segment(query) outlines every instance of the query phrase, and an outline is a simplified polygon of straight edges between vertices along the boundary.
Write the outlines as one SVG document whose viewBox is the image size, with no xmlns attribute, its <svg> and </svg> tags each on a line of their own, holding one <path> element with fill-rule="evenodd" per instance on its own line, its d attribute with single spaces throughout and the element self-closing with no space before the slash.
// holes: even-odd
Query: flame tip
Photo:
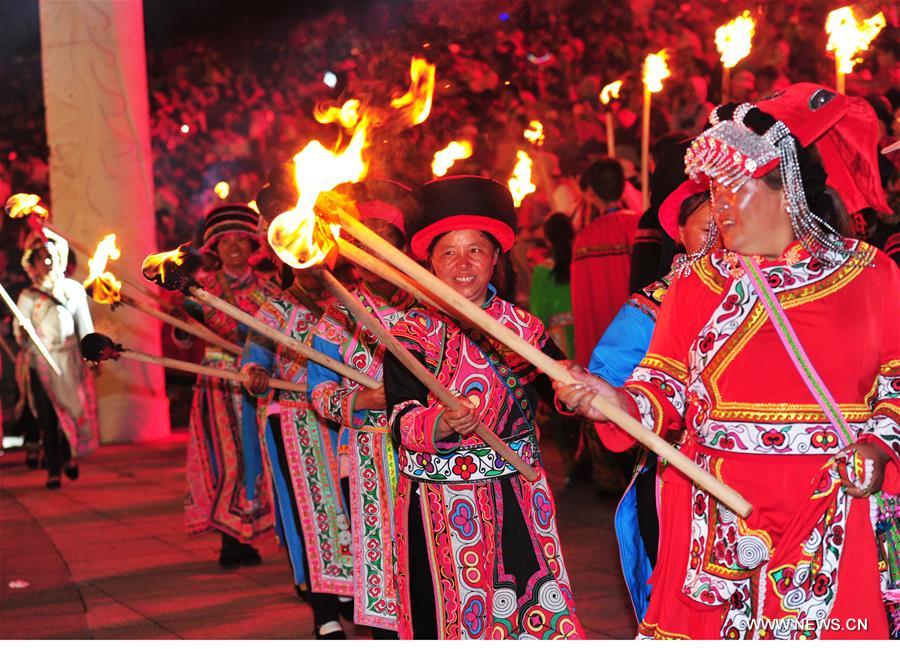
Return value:
<svg viewBox="0 0 900 649">
<path fill-rule="evenodd" d="M 517 161 L 512 174 L 507 184 L 513 199 L 514 207 L 520 207 L 525 197 L 536 190 L 536 186 L 531 180 L 531 176 L 533 163 L 531 158 L 526 151 L 519 149 L 517 152 Z"/>
<path fill-rule="evenodd" d="M 669 55 L 665 48 L 653 53 L 647 54 L 642 67 L 642 80 L 646 89 L 652 93 L 660 92 L 663 88 L 662 81 L 672 75 L 667 63 Z"/>
<path fill-rule="evenodd" d="M 756 23 L 749 10 L 744 10 L 741 14 L 730 21 L 718 27 L 715 33 L 715 43 L 724 67 L 732 68 L 750 53 L 752 46 L 752 39 L 755 34 Z"/>
<path fill-rule="evenodd" d="M 826 21 L 825 30 L 829 37 L 826 47 L 827 51 L 834 52 L 839 71 L 845 74 L 851 73 L 855 64 L 862 60 L 858 53 L 866 51 L 871 43 L 886 25 L 886 21 L 883 11 L 861 21 L 857 18 L 852 5 L 847 5 L 829 12 Z"/>
<path fill-rule="evenodd" d="M 467 140 L 455 140 L 450 142 L 447 146 L 434 154 L 431 166 L 434 177 L 441 177 L 446 174 L 456 161 L 470 158 L 473 152 L 473 147 L 471 142 Z"/>
</svg>

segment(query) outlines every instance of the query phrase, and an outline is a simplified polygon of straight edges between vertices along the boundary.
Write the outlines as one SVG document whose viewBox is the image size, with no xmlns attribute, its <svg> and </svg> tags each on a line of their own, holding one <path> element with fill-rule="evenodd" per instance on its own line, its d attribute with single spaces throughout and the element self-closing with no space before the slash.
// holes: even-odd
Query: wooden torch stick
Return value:
<svg viewBox="0 0 900 649">
<path fill-rule="evenodd" d="M 723 65 L 722 76 L 722 84 L 721 91 L 722 99 L 721 103 L 724 104 L 728 103 L 730 94 L 730 78 L 731 68 Z"/>
<path fill-rule="evenodd" d="M 357 240 L 424 287 L 454 313 L 458 314 L 513 351 L 553 379 L 565 383 L 573 383 L 574 379 L 565 366 L 536 348 L 455 291 L 414 261 L 358 221 L 337 205 L 328 206 L 339 219 L 343 229 Z M 694 463 L 686 456 L 632 417 L 617 405 L 598 395 L 593 398 L 592 405 L 613 423 L 617 425 L 643 445 L 674 466 L 690 479 L 739 515 L 746 518 L 752 509 L 752 505 L 737 492 Z"/>
<path fill-rule="evenodd" d="M 180 319 L 144 303 L 137 301 L 130 297 L 122 295 L 119 302 L 146 314 L 174 327 L 199 338 L 236 356 L 241 356 L 243 349 L 240 345 L 226 340 L 198 323 L 191 323 Z"/>
<path fill-rule="evenodd" d="M 121 357 L 141 362 L 158 365 L 168 368 L 194 374 L 213 377 L 236 382 L 246 385 L 251 379 L 250 375 L 239 372 L 205 366 L 200 364 L 183 361 L 166 357 L 156 356 L 133 350 L 125 350 L 118 353 Z M 295 383 L 279 379 L 269 379 L 268 383 L 269 387 L 296 392 L 307 392 L 307 384 Z"/>
<path fill-rule="evenodd" d="M 414 296 L 420 301 L 435 308 L 440 309 L 436 299 L 423 288 L 398 270 L 344 239 L 338 239 L 339 251 L 343 257 L 355 264 L 376 273 L 395 286 Z"/>
<path fill-rule="evenodd" d="M 195 298 L 220 311 L 254 331 L 315 362 L 334 371 L 344 377 L 368 388 L 376 389 L 381 387 L 381 383 L 362 373 L 314 349 L 310 346 L 292 338 L 280 331 L 263 323 L 241 309 L 197 286 L 192 286 L 187 290 Z"/>
<path fill-rule="evenodd" d="M 642 120 L 641 139 L 641 181 L 642 209 L 646 211 L 649 206 L 649 168 L 650 164 L 649 153 L 650 129 L 651 102 L 652 94 L 645 84 L 643 94 Z"/>
<path fill-rule="evenodd" d="M 606 137 L 607 141 L 607 153 L 609 157 L 614 158 L 616 157 L 615 128 L 615 117 L 611 110 L 606 110 L 605 113 Z"/>
<path fill-rule="evenodd" d="M 319 274 L 328 289 L 378 340 L 393 355 L 448 408 L 455 409 L 459 407 L 461 399 L 455 395 L 418 361 L 413 354 L 396 339 L 383 325 L 378 318 L 368 311 L 355 296 L 328 271 L 320 268 Z M 539 476 L 535 469 L 527 463 L 497 435 L 480 422 L 476 431 L 478 436 L 529 481 L 535 481 Z"/>
<path fill-rule="evenodd" d="M 62 375 L 61 369 L 52 356 L 35 329 L 30 319 L 24 316 L 13 299 L 0 283 L 0 298 L 6 305 L 19 325 L 29 338 L 38 352 L 44 359 L 53 372 L 58 376 Z"/>
</svg>

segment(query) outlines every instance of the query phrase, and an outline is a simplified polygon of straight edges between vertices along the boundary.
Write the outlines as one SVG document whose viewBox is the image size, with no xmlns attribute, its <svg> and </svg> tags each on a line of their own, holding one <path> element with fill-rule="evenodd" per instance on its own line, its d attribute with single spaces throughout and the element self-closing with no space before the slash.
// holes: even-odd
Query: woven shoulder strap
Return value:
<svg viewBox="0 0 900 649">
<path fill-rule="evenodd" d="M 815 399 L 831 423 L 840 434 L 847 446 L 855 442 L 855 437 L 832 395 L 809 359 L 773 290 L 763 276 L 759 267 L 753 259 L 741 256 L 740 262 L 761 302 L 773 324 L 777 333 L 797 370 Z"/>
</svg>

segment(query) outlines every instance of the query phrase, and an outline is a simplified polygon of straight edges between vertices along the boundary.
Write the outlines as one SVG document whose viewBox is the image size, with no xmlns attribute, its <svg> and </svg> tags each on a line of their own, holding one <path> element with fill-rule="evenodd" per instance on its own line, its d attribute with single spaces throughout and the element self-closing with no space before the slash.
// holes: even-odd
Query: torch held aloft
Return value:
<svg viewBox="0 0 900 649">
<path fill-rule="evenodd" d="M 339 219 L 342 227 L 349 234 L 423 287 L 443 304 L 444 310 L 461 316 L 526 360 L 554 380 L 565 383 L 573 383 L 574 379 L 565 366 L 547 355 L 462 296 L 350 215 L 340 207 L 332 204 L 330 208 Z M 745 519 L 752 510 L 752 505 L 737 492 L 697 465 L 686 456 L 628 414 L 617 405 L 597 395 L 591 405 L 643 445 L 674 466 L 687 477 Z"/>
</svg>

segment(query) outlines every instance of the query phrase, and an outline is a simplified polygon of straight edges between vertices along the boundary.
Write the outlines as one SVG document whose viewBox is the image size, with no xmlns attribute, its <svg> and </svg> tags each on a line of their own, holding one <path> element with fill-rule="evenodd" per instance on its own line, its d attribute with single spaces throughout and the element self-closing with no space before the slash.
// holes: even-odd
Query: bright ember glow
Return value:
<svg viewBox="0 0 900 649">
<path fill-rule="evenodd" d="M 411 83 L 408 91 L 403 96 L 393 99 L 390 104 L 392 108 L 402 110 L 408 118 L 409 125 L 417 125 L 423 123 L 429 116 L 432 104 L 434 89 L 436 65 L 429 63 L 425 58 L 413 56 L 411 63 L 410 70 Z"/>
<path fill-rule="evenodd" d="M 228 198 L 230 192 L 230 188 L 229 184 L 225 181 L 220 181 L 215 185 L 214 190 L 215 194 L 221 199 L 224 200 Z"/>
<path fill-rule="evenodd" d="M 528 127 L 524 132 L 524 137 L 530 142 L 540 147 L 544 142 L 545 137 L 543 130 L 543 126 L 541 122 L 537 120 L 531 120 Z"/>
<path fill-rule="evenodd" d="M 33 214 L 41 218 L 46 219 L 49 215 L 49 211 L 39 204 L 41 199 L 38 195 L 22 193 L 18 193 L 9 197 L 6 203 L 5 208 L 8 214 L 12 218 L 22 218 Z"/>
<path fill-rule="evenodd" d="M 183 124 L 180 128 L 181 133 L 183 134 L 187 134 L 190 132 L 190 128 L 188 124 Z"/>
<path fill-rule="evenodd" d="M 620 95 L 620 91 L 624 81 L 620 79 L 604 86 L 601 91 L 599 97 L 602 104 L 608 105 L 612 99 L 619 99 Z"/>
<path fill-rule="evenodd" d="M 752 39 L 755 33 L 755 21 L 751 16 L 749 10 L 745 10 L 742 14 L 729 22 L 717 28 L 715 34 L 715 43 L 724 67 L 732 68 L 750 53 L 752 44 Z"/>
<path fill-rule="evenodd" d="M 473 148 L 471 142 L 463 140 L 461 141 L 452 141 L 443 149 L 434 154 L 431 166 L 434 177 L 441 177 L 446 174 L 456 161 L 469 158 L 473 152 Z"/>
<path fill-rule="evenodd" d="M 273 219 L 268 231 L 268 241 L 281 260 L 294 268 L 306 268 L 322 262 L 333 247 L 340 234 L 340 225 L 316 217 L 314 209 L 320 193 L 328 191 L 340 184 L 360 182 L 365 176 L 368 167 L 362 155 L 367 144 L 368 118 L 364 115 L 360 119 L 346 148 L 339 153 L 328 150 L 317 140 L 312 141 L 293 157 L 295 168 L 295 181 L 299 194 L 297 206 Z"/>
<path fill-rule="evenodd" d="M 121 281 L 116 278 L 114 274 L 106 269 L 109 260 L 118 260 L 122 253 L 116 245 L 116 234 L 109 234 L 100 241 L 93 256 L 88 260 L 89 276 L 83 283 L 85 288 L 95 301 L 101 304 L 115 304 L 121 299 Z"/>
<path fill-rule="evenodd" d="M 869 45 L 886 25 L 885 15 L 881 12 L 863 21 L 858 21 L 851 6 L 845 6 L 828 13 L 825 29 L 829 37 L 827 45 L 827 51 L 834 52 L 840 72 L 846 74 L 851 73 L 855 64 L 862 60 L 857 54 L 868 49 Z"/>
<path fill-rule="evenodd" d="M 668 55 L 665 49 L 658 52 L 648 54 L 644 61 L 642 69 L 642 80 L 646 90 L 652 93 L 660 92 L 663 88 L 662 81 L 672 75 L 667 64 Z"/>
<path fill-rule="evenodd" d="M 144 261 L 142 265 L 142 272 L 145 278 L 163 285 L 166 281 L 166 268 L 167 264 L 173 264 L 180 267 L 184 262 L 185 254 L 182 249 L 189 244 L 182 244 L 175 250 L 151 254 Z"/>
<path fill-rule="evenodd" d="M 536 185 L 531 182 L 532 164 L 532 160 L 528 154 L 522 150 L 517 150 L 517 161 L 512 174 L 508 182 L 508 186 L 513 198 L 515 207 L 520 207 L 524 198 L 536 190 Z"/>
<path fill-rule="evenodd" d="M 314 117 L 319 123 L 326 124 L 337 122 L 345 129 L 351 129 L 358 123 L 359 119 L 360 101 L 357 99 L 349 99 L 340 106 L 316 106 L 314 110 Z"/>
</svg>

